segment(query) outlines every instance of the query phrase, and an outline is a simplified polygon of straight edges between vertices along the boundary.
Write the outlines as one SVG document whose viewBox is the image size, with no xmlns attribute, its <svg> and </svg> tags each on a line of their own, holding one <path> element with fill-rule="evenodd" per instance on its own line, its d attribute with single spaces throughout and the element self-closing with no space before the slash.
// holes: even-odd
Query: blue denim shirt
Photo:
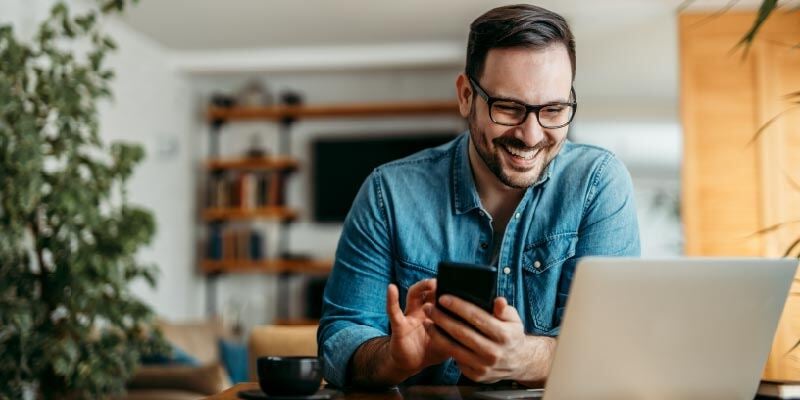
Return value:
<svg viewBox="0 0 800 400">
<path fill-rule="evenodd" d="M 448 143 L 378 167 L 364 182 L 345 221 L 335 258 L 335 263 L 324 293 L 322 317 L 317 335 L 324 376 L 329 383 L 342 387 L 349 383 L 348 364 L 356 349 L 367 340 L 391 334 L 385 309 L 387 284 L 398 284 L 403 309 L 408 288 L 419 280 L 436 277 L 438 263 L 442 260 L 486 264 L 492 261 L 493 233 L 490 217 L 481 205 L 468 158 L 469 131 Z M 578 257 L 591 255 L 638 256 L 640 251 L 638 226 L 630 176 L 623 164 L 611 153 L 601 148 L 567 142 L 537 182 L 527 190 L 507 225 L 498 253 L 497 293 L 518 310 L 528 335 L 557 336 Z M 461 374 L 453 359 L 426 369 L 405 383 L 456 384 Z"/>
</svg>

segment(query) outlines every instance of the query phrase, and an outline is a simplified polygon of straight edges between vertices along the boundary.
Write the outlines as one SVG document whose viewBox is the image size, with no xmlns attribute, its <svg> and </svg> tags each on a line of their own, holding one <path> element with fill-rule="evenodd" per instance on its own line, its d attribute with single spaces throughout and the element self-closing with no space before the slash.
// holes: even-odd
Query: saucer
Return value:
<svg viewBox="0 0 800 400">
<path fill-rule="evenodd" d="M 337 396 L 340 392 L 330 389 L 321 389 L 315 393 L 309 395 L 291 396 L 269 396 L 259 389 L 255 389 L 251 390 L 245 390 L 237 393 L 238 397 L 247 400 L 260 400 L 264 399 L 277 400 L 328 400 Z"/>
</svg>

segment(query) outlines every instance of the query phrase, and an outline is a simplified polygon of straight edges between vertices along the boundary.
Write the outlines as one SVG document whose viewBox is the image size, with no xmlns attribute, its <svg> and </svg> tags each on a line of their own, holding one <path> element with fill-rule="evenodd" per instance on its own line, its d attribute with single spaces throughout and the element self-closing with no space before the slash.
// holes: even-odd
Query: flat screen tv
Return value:
<svg viewBox="0 0 800 400">
<path fill-rule="evenodd" d="M 324 136 L 312 141 L 312 181 L 314 218 L 315 222 L 343 222 L 360 187 L 373 169 L 380 165 L 412 154 L 424 149 L 437 146 L 455 138 L 459 132 L 422 132 L 404 135 L 393 134 L 385 136 Z"/>
</svg>

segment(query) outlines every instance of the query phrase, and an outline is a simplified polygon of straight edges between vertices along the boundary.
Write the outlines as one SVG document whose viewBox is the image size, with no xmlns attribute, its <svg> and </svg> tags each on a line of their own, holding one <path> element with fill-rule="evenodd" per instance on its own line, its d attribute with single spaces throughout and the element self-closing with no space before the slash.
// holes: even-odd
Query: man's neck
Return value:
<svg viewBox="0 0 800 400">
<path fill-rule="evenodd" d="M 525 189 L 516 188 L 510 187 L 501 182 L 497 176 L 490 170 L 478 153 L 471 137 L 469 141 L 468 151 L 470 164 L 476 186 L 483 208 L 492 216 L 496 231 L 504 231 L 506 225 L 511 215 L 514 211 L 525 193 Z"/>
</svg>

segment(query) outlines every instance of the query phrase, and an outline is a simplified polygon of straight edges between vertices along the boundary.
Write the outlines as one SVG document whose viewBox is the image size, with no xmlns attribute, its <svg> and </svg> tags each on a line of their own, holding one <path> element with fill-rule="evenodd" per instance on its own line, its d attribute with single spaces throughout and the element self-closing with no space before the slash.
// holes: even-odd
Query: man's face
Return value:
<svg viewBox="0 0 800 400">
<path fill-rule="evenodd" d="M 547 166 L 557 155 L 567 135 L 568 126 L 554 129 L 544 128 L 537 122 L 536 114 L 531 112 L 522 124 L 515 126 L 507 126 L 494 123 L 490 117 L 487 102 L 478 95 L 470 96 L 475 92 L 463 74 L 458 81 L 462 115 L 467 114 L 472 140 L 476 151 L 489 170 L 505 185 L 514 188 L 527 188 L 537 181 Z M 570 94 L 572 82 L 571 64 L 566 48 L 560 44 L 554 44 L 546 48 L 535 50 L 524 48 L 491 49 L 487 55 L 482 76 L 474 78 L 490 97 L 499 97 L 533 105 L 572 101 Z M 470 85 L 468 95 L 464 85 Z"/>
</svg>

